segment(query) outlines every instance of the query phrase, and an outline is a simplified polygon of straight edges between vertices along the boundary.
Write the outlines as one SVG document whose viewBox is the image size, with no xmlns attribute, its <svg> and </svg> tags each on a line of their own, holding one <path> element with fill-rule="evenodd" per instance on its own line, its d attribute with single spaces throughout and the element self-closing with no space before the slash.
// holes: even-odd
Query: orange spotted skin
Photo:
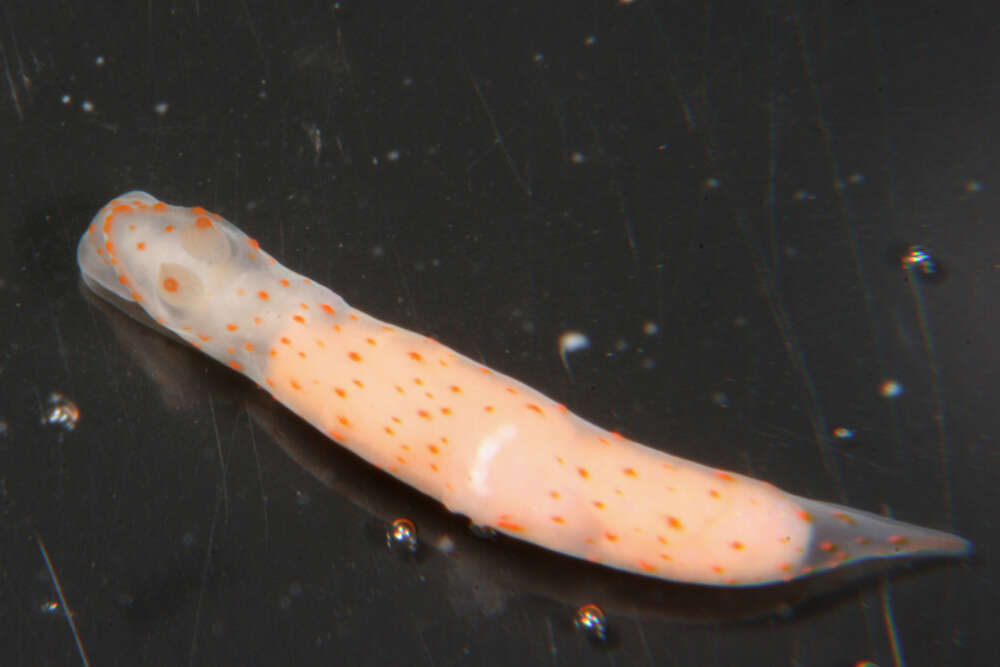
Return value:
<svg viewBox="0 0 1000 667">
<path fill-rule="evenodd" d="M 284 267 L 230 222 L 204 209 L 168 205 L 143 192 L 131 192 L 114 199 L 97 214 L 78 246 L 78 260 L 86 282 L 123 301 L 140 305 L 156 323 L 250 379 L 332 439 L 476 523 L 568 555 L 647 576 L 710 585 L 744 586 L 783 582 L 867 557 L 964 554 L 970 545 L 958 537 L 836 505 L 793 496 L 765 482 L 700 465 L 626 439 L 583 420 L 543 394 L 423 336 L 380 321 L 354 309 L 332 291 Z"/>
</svg>

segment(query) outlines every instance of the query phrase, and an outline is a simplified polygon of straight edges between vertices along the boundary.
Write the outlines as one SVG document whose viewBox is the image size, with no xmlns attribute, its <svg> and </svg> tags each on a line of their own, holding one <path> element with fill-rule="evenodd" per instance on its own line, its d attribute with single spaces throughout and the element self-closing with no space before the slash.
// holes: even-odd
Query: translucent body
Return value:
<svg viewBox="0 0 1000 667">
<path fill-rule="evenodd" d="M 169 206 L 142 192 L 130 192 L 110 202 L 97 214 L 78 246 L 78 261 L 86 281 L 142 308 L 153 320 L 203 352 L 241 372 L 326 435 L 476 523 L 562 553 L 649 576 L 710 585 L 753 585 L 784 581 L 860 559 L 889 556 L 962 554 L 970 547 L 961 538 L 836 505 L 792 496 L 765 482 L 708 467 L 655 450 L 590 424 L 539 392 L 423 336 L 380 321 L 354 309 L 332 291 L 282 266 L 231 223 L 203 209 Z"/>
</svg>

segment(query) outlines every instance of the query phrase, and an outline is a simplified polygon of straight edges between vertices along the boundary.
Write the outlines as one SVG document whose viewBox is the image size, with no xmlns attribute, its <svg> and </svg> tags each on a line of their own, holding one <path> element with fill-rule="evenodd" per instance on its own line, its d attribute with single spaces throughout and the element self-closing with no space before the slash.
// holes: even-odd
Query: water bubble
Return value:
<svg viewBox="0 0 1000 667">
<path fill-rule="evenodd" d="M 42 421 L 43 424 L 56 426 L 68 431 L 74 430 L 80 418 L 80 411 L 78 407 L 72 400 L 57 392 L 51 392 L 47 399 L 47 406 L 43 414 Z"/>
<path fill-rule="evenodd" d="M 577 629 L 585 633 L 591 638 L 603 641 L 607 639 L 607 624 L 605 616 L 603 612 L 597 605 L 591 604 L 586 604 L 578 609 L 575 614 L 574 625 Z"/>
<path fill-rule="evenodd" d="M 418 547 L 417 529 L 412 521 L 406 518 L 397 518 L 390 525 L 386 533 L 386 541 L 388 546 L 392 549 L 401 549 L 411 553 L 415 553 Z"/>
</svg>

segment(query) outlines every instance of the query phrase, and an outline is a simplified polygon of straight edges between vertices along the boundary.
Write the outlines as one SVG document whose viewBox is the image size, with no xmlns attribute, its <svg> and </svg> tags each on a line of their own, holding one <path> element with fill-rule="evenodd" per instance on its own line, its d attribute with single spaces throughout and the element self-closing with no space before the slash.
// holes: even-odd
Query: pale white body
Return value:
<svg viewBox="0 0 1000 667">
<path fill-rule="evenodd" d="M 796 497 L 763 482 L 668 455 L 595 426 L 530 387 L 486 367 L 430 339 L 375 319 L 353 308 L 332 291 L 282 266 L 231 223 L 203 209 L 169 206 L 142 192 L 129 192 L 100 210 L 78 246 L 78 262 L 87 281 L 141 307 L 159 325 L 242 373 L 324 433 L 381 468 L 475 522 L 562 553 L 621 569 L 673 580 L 715 585 L 751 585 L 783 581 L 863 558 L 900 555 L 965 553 L 970 545 L 961 538 L 836 505 Z"/>
</svg>

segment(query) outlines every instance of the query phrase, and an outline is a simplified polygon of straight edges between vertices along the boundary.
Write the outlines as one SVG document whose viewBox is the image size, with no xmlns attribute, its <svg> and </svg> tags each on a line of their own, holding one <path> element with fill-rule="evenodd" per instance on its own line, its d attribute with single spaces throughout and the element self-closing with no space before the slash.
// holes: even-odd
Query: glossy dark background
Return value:
<svg viewBox="0 0 1000 667">
<path fill-rule="evenodd" d="M 92 664 L 732 665 L 989 664 L 997 627 L 998 379 L 998 55 L 987 3 L 915 3 L 907 10 L 882 11 L 873 3 L 734 3 L 656 2 L 339 3 L 179 2 L 30 4 L 15 0 L 0 11 L 0 419 L 0 657 L 9 665 L 80 664 L 78 651 L 39 546 L 44 545 Z M 88 298 L 79 282 L 74 245 L 100 205 L 129 189 L 144 189 L 171 203 L 203 205 L 232 219 L 287 265 L 328 285 L 367 312 L 433 336 L 539 388 L 587 418 L 678 454 L 764 478 L 789 490 L 959 532 L 977 545 L 969 561 L 903 569 L 851 584 L 718 592 L 616 575 L 530 548 L 470 536 L 463 522 L 337 450 L 238 377 Z M 612 641 L 597 647 L 571 628 L 574 609 L 589 600 L 608 611 Z M 384 525 L 398 515 L 415 519 L 426 546 L 415 559 L 385 548 Z M 54 390 L 72 399 L 82 413 L 75 431 L 41 423 Z M 899 256 L 911 243 L 927 246 L 938 264 L 932 277 L 903 270 Z M 572 355 L 572 379 L 557 355 L 557 338 L 569 328 L 587 333 L 591 349 Z M 904 387 L 895 400 L 878 395 L 887 378 Z M 446 554 L 435 547 L 444 534 L 456 545 Z"/>
</svg>

